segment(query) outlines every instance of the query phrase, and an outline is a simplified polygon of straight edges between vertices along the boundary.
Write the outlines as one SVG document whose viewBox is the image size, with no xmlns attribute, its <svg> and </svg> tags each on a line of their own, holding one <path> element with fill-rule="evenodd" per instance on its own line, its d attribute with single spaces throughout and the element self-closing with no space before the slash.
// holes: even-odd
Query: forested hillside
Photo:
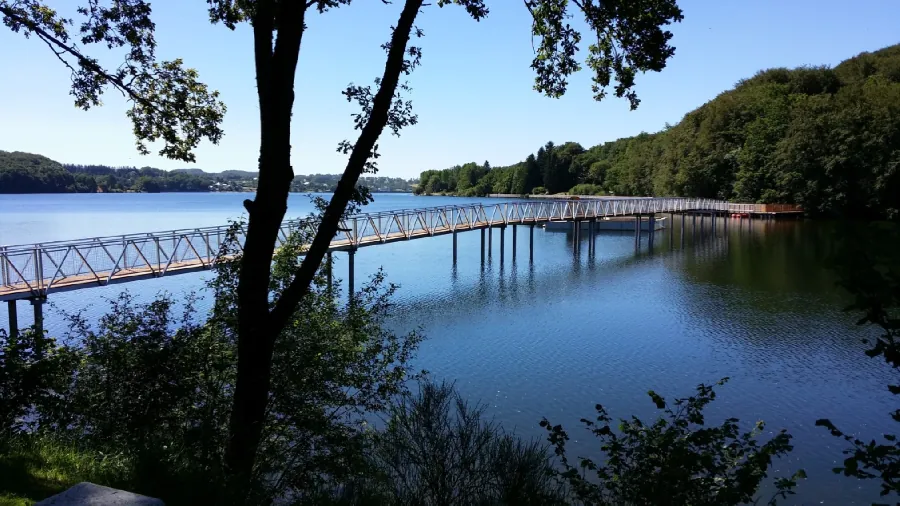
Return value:
<svg viewBox="0 0 900 506">
<path fill-rule="evenodd" d="M 29 153 L 0 151 L 0 193 L 58 193 L 78 191 L 78 185 L 85 183 L 80 180 L 76 182 L 76 178 L 60 164 L 43 156 Z"/>
<path fill-rule="evenodd" d="M 566 192 L 581 184 L 573 193 L 598 193 L 624 195 L 671 195 L 717 198 L 749 202 L 802 204 L 810 214 L 851 217 L 899 217 L 900 197 L 900 44 L 871 53 L 863 53 L 834 67 L 779 68 L 762 71 L 685 116 L 681 122 L 658 133 L 625 138 L 586 149 L 574 142 L 556 146 L 551 142 L 515 165 L 490 169 L 490 165 L 471 163 L 440 171 L 424 171 L 421 176 L 420 192 L 432 193 L 444 191 L 468 195 L 498 193 Z"/>
<path fill-rule="evenodd" d="M 106 192 L 197 192 L 220 191 L 246 191 L 256 188 L 257 171 L 228 170 L 216 173 L 194 168 L 167 171 L 150 167 L 115 167 L 100 165 L 61 164 L 43 156 L 29 153 L 0 151 L 0 193 L 83 193 Z M 329 192 L 334 190 L 341 175 L 337 174 L 296 175 L 291 187 L 293 192 Z M 360 177 L 360 185 L 366 185 L 372 192 L 412 192 L 412 182 L 403 179 L 378 176 Z"/>
</svg>

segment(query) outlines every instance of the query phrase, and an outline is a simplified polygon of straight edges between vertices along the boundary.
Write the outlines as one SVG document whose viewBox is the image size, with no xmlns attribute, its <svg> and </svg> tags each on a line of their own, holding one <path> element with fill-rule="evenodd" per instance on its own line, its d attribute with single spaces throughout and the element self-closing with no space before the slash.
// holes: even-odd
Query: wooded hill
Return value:
<svg viewBox="0 0 900 506">
<path fill-rule="evenodd" d="M 715 198 L 747 202 L 801 204 L 810 214 L 843 217 L 898 217 L 900 203 L 900 44 L 871 53 L 860 54 L 833 67 L 774 68 L 760 72 L 686 115 L 680 122 L 657 133 L 624 138 L 585 149 L 577 143 L 547 144 L 518 164 L 491 169 L 489 164 L 470 163 L 443 170 L 422 172 L 420 193 L 450 192 L 465 195 L 481 195 L 491 193 L 596 193 L 638 196 L 682 196 Z"/>
<path fill-rule="evenodd" d="M 139 192 L 193 192 L 250 190 L 256 187 L 257 171 L 228 170 L 220 172 L 207 172 L 197 168 L 176 169 L 167 171 L 151 167 L 115 167 L 100 165 L 61 164 L 41 155 L 21 152 L 10 152 L 0 151 L 0 193 L 81 193 L 134 191 Z M 291 187 L 293 192 L 332 192 L 337 185 L 341 174 L 296 175 Z M 372 192 L 412 192 L 412 182 L 404 179 L 379 176 L 360 177 L 360 184 L 367 186 Z"/>
</svg>

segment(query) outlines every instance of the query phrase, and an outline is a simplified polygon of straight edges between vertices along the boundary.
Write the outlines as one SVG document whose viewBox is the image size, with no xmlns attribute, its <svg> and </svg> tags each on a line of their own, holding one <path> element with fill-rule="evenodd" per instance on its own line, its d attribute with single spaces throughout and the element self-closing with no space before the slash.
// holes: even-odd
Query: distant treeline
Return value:
<svg viewBox="0 0 900 506">
<path fill-rule="evenodd" d="M 206 172 L 200 169 L 177 169 L 170 171 L 149 167 L 113 167 L 102 165 L 86 165 L 62 164 L 40 155 L 28 153 L 0 151 L 0 193 L 84 193 L 107 192 L 188 192 L 231 191 L 249 191 L 255 189 L 257 172 L 251 171 L 229 170 L 217 173 Z M 341 175 L 330 174 L 298 175 L 292 183 L 292 192 L 331 192 L 336 186 Z M 389 191 L 412 192 L 412 182 L 399 178 L 377 177 L 364 177 L 359 181 L 374 191 Z"/>
<path fill-rule="evenodd" d="M 802 205 L 810 214 L 842 217 L 897 218 L 900 207 L 900 44 L 871 53 L 863 53 L 834 67 L 780 68 L 762 71 L 685 116 L 681 122 L 658 133 L 625 138 L 585 149 L 577 143 L 547 144 L 521 162 L 504 168 L 474 163 L 421 173 L 419 193 L 449 192 L 462 195 L 550 193 L 689 196 L 764 203 L 793 203 Z"/>
</svg>

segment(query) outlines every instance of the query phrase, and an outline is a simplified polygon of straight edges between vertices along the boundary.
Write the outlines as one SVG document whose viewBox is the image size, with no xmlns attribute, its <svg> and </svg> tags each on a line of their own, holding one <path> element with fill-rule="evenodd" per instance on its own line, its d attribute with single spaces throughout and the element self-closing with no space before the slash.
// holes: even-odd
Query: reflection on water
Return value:
<svg viewBox="0 0 900 506">
<path fill-rule="evenodd" d="M 892 374 L 879 360 L 866 358 L 860 339 L 873 330 L 853 326 L 854 317 L 841 311 L 845 302 L 824 266 L 831 251 L 833 227 L 828 223 L 745 221 L 729 220 L 727 233 L 721 218 L 713 232 L 708 218 L 696 224 L 676 216 L 671 228 L 656 235 L 652 251 L 645 236 L 638 251 L 631 232 L 599 232 L 596 238 L 596 254 L 589 255 L 584 233 L 578 255 L 573 254 L 572 233 L 535 230 L 534 263 L 528 262 L 529 229 L 519 229 L 517 258 L 513 262 L 511 228 L 507 230 L 502 264 L 498 229 L 493 232 L 492 251 L 482 265 L 479 232 L 458 235 L 458 262 L 453 266 L 450 236 L 382 245 L 356 253 L 356 283 L 383 265 L 390 281 L 400 284 L 391 324 L 398 332 L 422 327 L 427 337 L 416 361 L 435 376 L 454 380 L 465 395 L 484 401 L 497 419 L 525 436 L 542 436 L 537 423 L 544 415 L 568 427 L 575 447 L 584 454 L 592 450 L 577 427 L 579 418 L 591 415 L 597 401 L 606 405 L 614 416 L 653 416 L 655 412 L 645 392 L 652 388 L 667 397 L 688 395 L 697 383 L 732 377 L 711 408 L 711 417 L 737 416 L 747 423 L 763 418 L 773 432 L 786 427 L 794 436 L 795 452 L 774 466 L 783 473 L 805 467 L 810 477 L 798 488 L 797 504 L 867 504 L 877 498 L 877 486 L 831 475 L 830 468 L 841 461 L 841 442 L 813 425 L 817 418 L 828 417 L 841 427 L 871 437 L 892 429 L 892 399 L 885 388 Z M 193 218 L 219 223 L 240 212 L 240 196 L 197 195 L 189 206 L 168 195 L 139 196 L 141 204 L 128 210 L 133 227 L 145 230 L 181 227 Z M 0 242 L 30 242 L 5 240 L 15 230 L 33 230 L 27 223 L 43 223 L 44 235 L 100 235 L 102 226 L 77 214 L 85 201 L 56 203 L 52 211 L 37 217 L 17 208 L 23 202 L 0 199 Z M 67 311 L 94 304 L 87 314 L 99 315 L 101 297 L 114 295 L 122 286 L 53 295 L 50 302 Z M 186 275 L 128 285 L 132 291 L 148 297 L 163 289 L 176 293 L 200 287 L 204 275 Z M 462 203 L 459 199 L 376 195 L 377 210 Z M 89 215 L 115 214 L 124 201 L 91 203 Z M 346 256 L 336 253 L 336 277 L 346 277 Z M 65 329 L 51 315 L 46 325 L 57 333 Z M 292 199 L 292 211 L 303 210 L 303 196 Z"/>
</svg>

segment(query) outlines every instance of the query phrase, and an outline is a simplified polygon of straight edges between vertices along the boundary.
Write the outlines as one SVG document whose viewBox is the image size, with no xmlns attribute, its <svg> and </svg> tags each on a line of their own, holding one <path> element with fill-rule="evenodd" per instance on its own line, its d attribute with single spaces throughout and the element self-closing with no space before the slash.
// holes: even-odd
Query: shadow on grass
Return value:
<svg viewBox="0 0 900 506">
<path fill-rule="evenodd" d="M 30 436 L 3 443 L 0 447 L 0 506 L 27 505 L 59 493 L 82 481 L 88 481 L 114 487 L 126 482 L 127 468 L 121 461 L 103 455 L 81 452 L 70 446 L 34 436 Z"/>
</svg>

